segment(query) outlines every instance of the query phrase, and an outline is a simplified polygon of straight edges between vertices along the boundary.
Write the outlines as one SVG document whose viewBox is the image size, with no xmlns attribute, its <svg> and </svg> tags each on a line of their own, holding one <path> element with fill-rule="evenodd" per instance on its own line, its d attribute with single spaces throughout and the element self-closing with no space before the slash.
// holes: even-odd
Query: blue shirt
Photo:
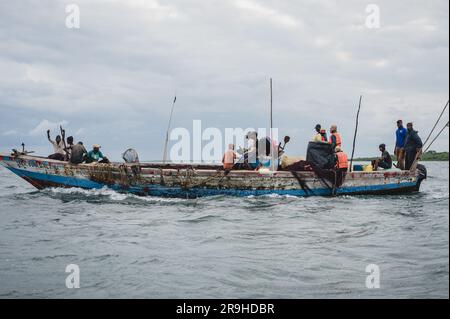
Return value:
<svg viewBox="0 0 450 319">
<path fill-rule="evenodd" d="M 396 132 L 396 147 L 399 148 L 403 148 L 405 145 L 406 137 L 408 133 L 406 129 L 402 126 L 403 127 L 398 128 Z"/>
</svg>

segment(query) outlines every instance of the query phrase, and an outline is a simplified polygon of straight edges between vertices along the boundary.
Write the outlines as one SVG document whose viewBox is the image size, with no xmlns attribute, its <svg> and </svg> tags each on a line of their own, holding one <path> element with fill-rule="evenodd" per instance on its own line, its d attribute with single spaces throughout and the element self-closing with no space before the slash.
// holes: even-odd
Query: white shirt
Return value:
<svg viewBox="0 0 450 319">
<path fill-rule="evenodd" d="M 59 144 L 55 141 L 50 141 L 54 148 L 54 153 L 56 154 L 60 154 L 64 155 L 67 153 L 64 150 L 64 146 L 62 140 Z"/>
</svg>

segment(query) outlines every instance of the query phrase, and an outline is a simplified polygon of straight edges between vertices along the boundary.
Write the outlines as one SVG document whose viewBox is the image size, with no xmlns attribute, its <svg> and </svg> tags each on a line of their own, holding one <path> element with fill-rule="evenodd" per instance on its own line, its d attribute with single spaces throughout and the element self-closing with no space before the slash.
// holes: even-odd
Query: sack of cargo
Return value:
<svg viewBox="0 0 450 319">
<path fill-rule="evenodd" d="M 281 165 L 282 169 L 284 169 L 296 163 L 301 161 L 305 161 L 305 158 L 301 156 L 286 156 L 286 155 L 282 157 L 281 161 Z"/>
</svg>

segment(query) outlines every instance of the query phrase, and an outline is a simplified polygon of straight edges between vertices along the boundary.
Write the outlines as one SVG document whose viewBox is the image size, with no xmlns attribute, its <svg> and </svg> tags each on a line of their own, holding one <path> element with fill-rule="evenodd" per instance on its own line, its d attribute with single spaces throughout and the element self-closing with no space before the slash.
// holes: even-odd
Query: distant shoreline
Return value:
<svg viewBox="0 0 450 319">
<path fill-rule="evenodd" d="M 441 152 L 429 151 L 422 155 L 421 160 L 422 161 L 439 161 L 443 162 L 445 161 L 449 161 L 449 152 Z M 354 161 L 371 161 L 377 159 L 377 157 L 362 157 L 354 159 Z M 396 156 L 391 154 L 393 160 L 395 161 L 397 160 Z"/>
</svg>

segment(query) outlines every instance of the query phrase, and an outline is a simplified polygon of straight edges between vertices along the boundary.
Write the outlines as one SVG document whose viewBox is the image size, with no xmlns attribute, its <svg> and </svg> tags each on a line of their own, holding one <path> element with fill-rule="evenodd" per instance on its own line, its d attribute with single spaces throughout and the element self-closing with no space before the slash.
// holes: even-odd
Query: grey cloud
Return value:
<svg viewBox="0 0 450 319">
<path fill-rule="evenodd" d="M 448 0 L 418 1 L 376 1 L 381 9 L 381 28 L 373 31 L 364 27 L 366 4 L 360 1 L 307 0 L 303 1 L 273 0 L 247 0 L 211 1 L 189 0 L 158 1 L 80 0 L 81 26 L 80 30 L 70 30 L 64 27 L 65 14 L 63 1 L 27 1 L 0 3 L 0 111 L 5 115 L 0 121 L 0 132 L 29 132 L 45 119 L 54 123 L 67 120 L 73 133 L 84 127 L 83 138 L 101 143 L 116 156 L 128 146 L 138 147 L 148 160 L 160 158 L 170 104 L 176 89 L 179 97 L 173 125 L 190 128 L 194 119 L 202 119 L 206 125 L 220 128 L 231 127 L 267 126 L 268 79 L 273 76 L 275 83 L 275 122 L 281 133 L 293 134 L 291 153 L 303 153 L 317 121 L 328 127 L 332 123 L 338 123 L 350 149 L 358 96 L 364 94 L 362 121 L 357 153 L 361 155 L 376 154 L 378 141 L 392 145 L 396 119 L 400 117 L 415 121 L 422 134 L 426 134 L 448 97 Z M 16 143 L 13 135 L 1 135 L 0 143 L 2 149 Z M 37 137 L 28 137 L 30 142 L 43 148 L 47 145 Z M 443 139 L 436 144 L 437 149 L 448 149 L 448 142 Z"/>
</svg>

